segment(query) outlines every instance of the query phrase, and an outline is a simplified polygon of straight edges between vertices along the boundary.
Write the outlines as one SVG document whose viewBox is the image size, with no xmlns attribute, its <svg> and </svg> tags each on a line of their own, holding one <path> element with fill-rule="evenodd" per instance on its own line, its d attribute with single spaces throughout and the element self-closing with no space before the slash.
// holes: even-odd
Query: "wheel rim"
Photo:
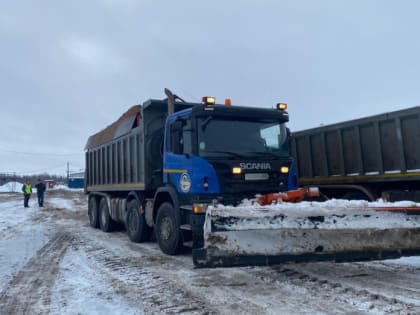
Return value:
<svg viewBox="0 0 420 315">
<path fill-rule="evenodd" d="M 162 220 L 160 226 L 160 236 L 161 240 L 165 240 L 165 241 L 169 239 L 172 233 L 172 223 L 169 217 L 165 216 Z"/>
</svg>

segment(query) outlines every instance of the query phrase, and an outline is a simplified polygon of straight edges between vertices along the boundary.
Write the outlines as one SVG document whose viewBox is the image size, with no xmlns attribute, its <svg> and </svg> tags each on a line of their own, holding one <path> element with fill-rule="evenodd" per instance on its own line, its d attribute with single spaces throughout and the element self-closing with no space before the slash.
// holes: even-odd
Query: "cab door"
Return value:
<svg viewBox="0 0 420 315">
<path fill-rule="evenodd" d="M 168 123 L 165 138 L 164 169 L 164 182 L 173 185 L 179 193 L 190 193 L 192 186 L 193 170 L 191 156 L 192 158 L 192 136 L 191 121 L 189 116 L 178 116 Z"/>
</svg>

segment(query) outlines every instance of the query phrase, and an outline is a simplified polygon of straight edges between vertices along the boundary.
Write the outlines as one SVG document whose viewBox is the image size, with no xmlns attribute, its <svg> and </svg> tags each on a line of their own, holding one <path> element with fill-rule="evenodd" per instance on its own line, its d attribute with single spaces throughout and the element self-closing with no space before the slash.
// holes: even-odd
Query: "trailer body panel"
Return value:
<svg viewBox="0 0 420 315">
<path fill-rule="evenodd" d="M 373 116 L 325 126 L 294 132 L 291 142 L 292 146 L 292 154 L 295 160 L 300 184 L 305 185 L 330 186 L 329 190 L 342 185 L 358 185 L 371 191 L 375 197 L 379 197 L 382 192 L 392 190 L 420 190 L 420 106 L 407 109 Z M 347 190 L 343 187 L 343 193 Z"/>
</svg>

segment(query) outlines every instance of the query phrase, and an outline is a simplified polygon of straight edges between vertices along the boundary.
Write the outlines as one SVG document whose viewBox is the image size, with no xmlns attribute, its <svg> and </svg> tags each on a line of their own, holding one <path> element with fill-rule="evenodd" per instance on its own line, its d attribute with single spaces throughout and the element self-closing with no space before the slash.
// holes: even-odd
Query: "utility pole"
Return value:
<svg viewBox="0 0 420 315">
<path fill-rule="evenodd" d="M 69 162 L 67 162 L 67 184 L 69 180 Z"/>
</svg>

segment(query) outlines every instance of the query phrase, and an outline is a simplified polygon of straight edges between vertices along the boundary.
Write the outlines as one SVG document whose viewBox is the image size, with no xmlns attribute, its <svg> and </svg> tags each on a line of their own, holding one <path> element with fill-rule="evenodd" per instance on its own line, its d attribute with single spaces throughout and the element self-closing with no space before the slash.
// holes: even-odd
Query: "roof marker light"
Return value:
<svg viewBox="0 0 420 315">
<path fill-rule="evenodd" d="M 276 106 L 277 110 L 286 110 L 288 106 L 286 103 L 278 103 Z"/>
<path fill-rule="evenodd" d="M 216 102 L 215 97 L 211 97 L 205 96 L 207 97 L 202 97 L 202 102 L 207 105 L 214 105 Z"/>
</svg>

